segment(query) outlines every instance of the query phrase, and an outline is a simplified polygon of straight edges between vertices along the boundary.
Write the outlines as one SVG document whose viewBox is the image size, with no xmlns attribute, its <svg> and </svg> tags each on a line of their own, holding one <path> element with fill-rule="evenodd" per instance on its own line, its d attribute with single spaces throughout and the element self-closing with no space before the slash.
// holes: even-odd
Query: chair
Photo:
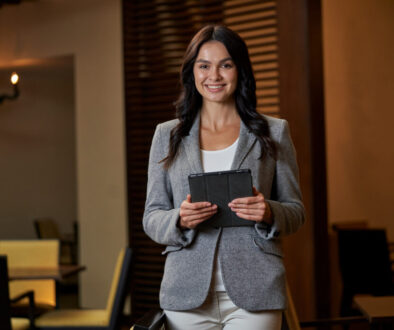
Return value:
<svg viewBox="0 0 394 330">
<path fill-rule="evenodd" d="M 299 321 L 288 284 L 286 282 L 286 290 L 288 301 L 288 308 L 283 312 L 282 326 L 282 330 L 300 330 L 301 328 L 316 327 L 322 327 L 326 329 L 330 326 L 341 325 L 345 325 L 353 323 L 366 323 L 369 321 L 364 317 L 345 317 L 339 318 L 319 319 L 310 321 L 302 322 Z M 165 315 L 163 311 L 159 309 L 155 310 L 152 310 L 147 313 L 132 326 L 130 330 L 165 330 Z"/>
<path fill-rule="evenodd" d="M 76 221 L 74 224 L 74 230 L 70 238 L 60 234 L 57 223 L 51 218 L 38 218 L 33 220 L 33 221 L 37 236 L 40 239 L 58 239 L 60 242 L 60 264 L 78 264 L 77 251 L 78 231 Z"/>
<path fill-rule="evenodd" d="M 5 254 L 8 258 L 8 263 L 9 267 L 29 267 L 33 268 L 40 267 L 57 267 L 59 263 L 59 240 L 0 240 L 0 254 Z M 9 288 L 10 292 L 10 297 L 13 298 L 25 292 L 30 290 L 34 291 L 35 302 L 37 312 L 50 310 L 56 308 L 56 284 L 55 280 L 17 280 L 10 282 Z M 27 298 L 20 301 L 20 302 L 12 304 L 13 314 L 18 312 L 19 308 L 20 314 L 24 315 L 28 304 Z"/>
<path fill-rule="evenodd" d="M 335 231 L 337 231 L 345 229 L 368 229 L 369 225 L 368 221 L 366 220 L 358 220 L 339 221 L 332 223 L 332 229 Z"/>
<path fill-rule="evenodd" d="M 339 265 L 343 284 L 343 288 L 341 302 L 341 316 L 353 315 L 358 313 L 357 309 L 352 307 L 353 297 L 357 294 L 388 295 L 394 293 L 393 280 L 391 265 L 385 229 L 341 229 L 337 230 L 338 236 L 338 243 Z"/>
<path fill-rule="evenodd" d="M 25 330 L 34 328 L 34 295 L 33 291 L 26 292 L 11 300 L 10 301 L 9 294 L 8 272 L 7 263 L 7 256 L 3 255 L 0 255 L 0 319 L 0 329 L 5 330 Z M 10 303 L 22 299 L 26 298 L 26 296 L 29 300 L 30 313 L 29 319 L 21 318 L 11 318 L 11 312 Z"/>
<path fill-rule="evenodd" d="M 78 237 L 78 227 L 75 221 L 73 225 L 73 233 L 68 237 L 60 234 L 57 223 L 51 218 L 35 218 L 33 221 L 37 236 L 40 239 L 56 239 L 60 241 L 60 253 L 59 260 L 60 264 L 78 264 L 78 249 L 77 245 Z M 56 283 L 58 284 L 57 288 L 59 294 L 65 293 L 78 295 L 79 287 L 79 278 L 77 274 Z"/>
<path fill-rule="evenodd" d="M 35 319 L 36 329 L 53 330 L 89 329 L 114 330 L 119 326 L 120 319 L 123 309 L 126 296 L 128 289 L 132 252 L 130 248 L 126 248 L 121 250 L 119 255 L 114 273 L 110 292 L 106 308 L 101 310 L 65 309 L 60 309 L 48 312 Z"/>
</svg>

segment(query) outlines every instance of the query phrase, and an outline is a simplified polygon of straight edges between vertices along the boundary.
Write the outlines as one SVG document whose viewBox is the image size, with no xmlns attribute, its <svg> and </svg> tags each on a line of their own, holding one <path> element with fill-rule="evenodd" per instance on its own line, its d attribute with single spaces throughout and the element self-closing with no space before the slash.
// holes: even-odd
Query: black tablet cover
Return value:
<svg viewBox="0 0 394 330">
<path fill-rule="evenodd" d="M 256 222 L 243 219 L 239 217 L 229 208 L 228 203 L 237 198 L 242 197 L 253 196 L 251 171 L 248 169 L 192 174 L 188 176 L 192 202 L 208 201 L 218 206 L 218 212 L 211 218 L 199 225 L 201 226 L 224 227 L 239 226 L 253 226 Z"/>
</svg>

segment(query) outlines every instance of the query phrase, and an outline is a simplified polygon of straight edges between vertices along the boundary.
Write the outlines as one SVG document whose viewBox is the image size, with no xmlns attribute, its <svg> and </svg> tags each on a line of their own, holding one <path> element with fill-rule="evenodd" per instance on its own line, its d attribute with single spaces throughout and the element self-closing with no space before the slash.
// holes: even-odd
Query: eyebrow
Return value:
<svg viewBox="0 0 394 330">
<path fill-rule="evenodd" d="M 197 61 L 196 59 L 196 63 L 211 63 L 210 61 L 202 59 L 198 59 Z M 231 57 L 230 57 L 223 59 L 218 62 L 221 63 L 225 62 L 229 60 L 233 61 Z"/>
</svg>

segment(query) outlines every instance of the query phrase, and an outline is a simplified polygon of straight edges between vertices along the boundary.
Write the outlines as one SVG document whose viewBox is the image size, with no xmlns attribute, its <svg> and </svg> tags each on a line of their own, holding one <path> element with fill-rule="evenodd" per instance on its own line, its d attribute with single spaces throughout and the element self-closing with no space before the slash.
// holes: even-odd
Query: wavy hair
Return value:
<svg viewBox="0 0 394 330">
<path fill-rule="evenodd" d="M 239 35 L 225 26 L 215 25 L 208 25 L 199 30 L 192 39 L 186 50 L 181 68 L 180 81 L 182 89 L 178 99 L 175 103 L 176 111 L 176 116 L 179 120 L 178 125 L 172 129 L 170 136 L 170 143 L 168 155 L 160 162 L 164 162 L 164 167 L 168 169 L 176 158 L 182 138 L 188 135 L 195 119 L 202 106 L 202 97 L 197 90 L 195 84 L 193 70 L 194 64 L 200 49 L 203 44 L 209 41 L 216 41 L 220 42 L 225 46 L 237 69 L 238 75 L 237 87 L 234 93 L 234 97 L 236 108 L 241 119 L 248 128 L 257 138 L 260 143 L 261 149 L 261 159 L 268 155 L 276 159 L 276 147 L 270 136 L 267 120 L 260 115 L 256 109 L 256 84 L 246 44 Z"/>
</svg>

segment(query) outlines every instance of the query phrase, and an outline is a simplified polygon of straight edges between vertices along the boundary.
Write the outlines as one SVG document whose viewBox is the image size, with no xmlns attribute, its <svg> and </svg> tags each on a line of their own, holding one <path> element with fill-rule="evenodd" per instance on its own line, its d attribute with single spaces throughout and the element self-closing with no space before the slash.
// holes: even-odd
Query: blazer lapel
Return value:
<svg viewBox="0 0 394 330">
<path fill-rule="evenodd" d="M 192 168 L 194 173 L 202 173 L 203 171 L 201 158 L 200 143 L 199 138 L 200 116 L 200 112 L 198 112 L 191 128 L 188 136 L 184 137 L 182 140 L 187 158 L 191 168 Z"/>
<path fill-rule="evenodd" d="M 200 113 L 198 113 L 194 122 L 190 130 L 189 135 L 183 138 L 182 140 L 190 167 L 192 168 L 195 173 L 201 173 L 203 172 L 201 156 L 199 136 L 200 120 Z M 234 170 L 239 169 L 250 150 L 254 144 L 256 140 L 255 135 L 249 131 L 245 124 L 241 121 L 240 128 L 240 132 L 238 144 L 236 152 L 230 169 Z"/>
<path fill-rule="evenodd" d="M 242 163 L 248 154 L 250 150 L 254 144 L 257 138 L 254 134 L 250 132 L 246 125 L 244 124 L 242 120 L 241 119 L 240 132 L 239 139 L 237 148 L 234 157 L 231 168 L 233 170 L 239 169 L 241 167 Z"/>
</svg>

